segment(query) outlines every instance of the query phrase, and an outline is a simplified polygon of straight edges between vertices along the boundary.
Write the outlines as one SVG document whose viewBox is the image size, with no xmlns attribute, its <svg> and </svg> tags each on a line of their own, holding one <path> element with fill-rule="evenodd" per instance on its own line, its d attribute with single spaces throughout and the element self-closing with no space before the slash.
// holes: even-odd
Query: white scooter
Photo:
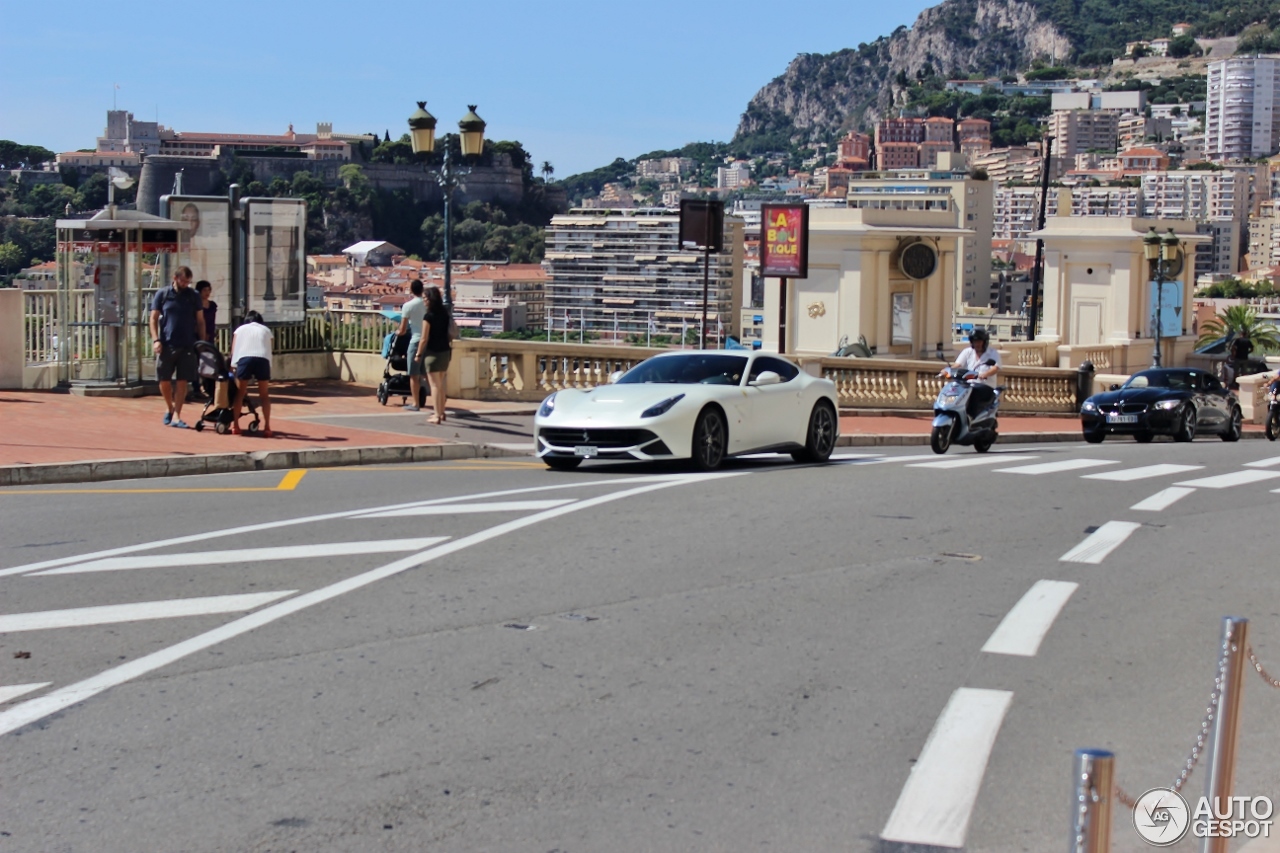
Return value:
<svg viewBox="0 0 1280 853">
<path fill-rule="evenodd" d="M 980 384 L 974 372 L 965 373 L 959 369 L 948 366 L 942 371 L 947 378 L 934 404 L 935 416 L 932 423 L 931 446 L 936 454 L 945 454 L 952 444 L 972 445 L 977 452 L 986 453 L 998 438 L 997 414 L 1002 387 L 995 388 L 991 401 L 971 419 L 968 413 L 968 405 L 973 393 L 974 386 Z M 983 366 L 994 366 L 994 360 L 987 360 Z"/>
</svg>

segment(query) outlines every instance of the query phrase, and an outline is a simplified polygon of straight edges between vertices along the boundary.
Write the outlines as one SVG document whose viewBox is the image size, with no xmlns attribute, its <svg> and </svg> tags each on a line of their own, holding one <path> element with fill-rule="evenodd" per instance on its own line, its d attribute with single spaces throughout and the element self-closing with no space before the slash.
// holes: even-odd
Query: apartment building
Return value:
<svg viewBox="0 0 1280 853">
<path fill-rule="evenodd" d="M 1272 200 L 1262 204 L 1259 214 L 1249 219 L 1249 266 L 1254 269 L 1280 267 L 1280 201 Z"/>
<path fill-rule="evenodd" d="M 736 161 L 728 165 L 717 169 L 717 189 L 735 189 L 750 183 L 751 170 L 750 163 L 743 161 Z"/>
<path fill-rule="evenodd" d="M 1053 153 L 1055 157 L 1072 158 L 1078 154 L 1094 150 L 1114 152 L 1117 148 L 1120 115 L 1113 111 L 1101 110 L 1057 110 L 1052 113 L 1049 122 L 1048 134 L 1054 137 Z"/>
<path fill-rule="evenodd" d="M 682 329 L 698 329 L 701 320 L 703 287 L 703 253 L 682 248 L 678 242 L 679 214 L 675 210 L 642 208 L 631 210 L 577 210 L 554 216 L 546 232 L 546 251 L 542 267 L 546 270 L 545 305 L 556 324 L 567 316 L 572 323 L 584 322 L 586 330 L 610 336 L 616 327 L 621 336 L 654 334 L 679 335 Z M 726 335 L 734 334 L 742 308 L 743 230 L 741 219 L 725 217 L 725 253 L 710 255 L 709 323 Z"/>
<path fill-rule="evenodd" d="M 1118 145 L 1121 150 L 1136 147 L 1149 140 L 1160 142 L 1173 138 L 1173 123 L 1171 117 L 1157 118 L 1148 118 L 1143 115 L 1123 114 L 1118 121 Z"/>
<path fill-rule="evenodd" d="M 1207 96 L 1205 122 L 1206 151 L 1208 158 L 1216 162 L 1273 155 L 1280 146 L 1280 56 L 1244 56 L 1209 62 L 1207 74 Z"/>
<path fill-rule="evenodd" d="M 1251 244 L 1252 236 L 1249 226 L 1249 176 L 1229 170 L 1215 171 L 1186 170 L 1150 172 L 1142 176 L 1143 204 L 1142 216 L 1150 218 L 1191 220 L 1204 225 L 1200 232 L 1212 236 L 1212 242 L 1197 246 L 1197 274 L 1233 274 L 1239 271 L 1242 247 L 1247 234 Z"/>
<path fill-rule="evenodd" d="M 957 252 L 961 267 L 958 285 L 957 303 L 987 305 L 989 300 L 991 264 L 991 238 L 993 226 L 993 183 L 988 180 L 973 180 L 965 169 L 950 169 L 952 154 L 946 154 L 939 170 L 903 169 L 893 173 L 868 173 L 874 177 L 853 176 L 849 183 L 847 207 L 861 209 L 907 211 L 957 211 L 957 225 L 975 231 L 976 235 L 958 238 Z"/>
<path fill-rule="evenodd" d="M 997 187 L 993 194 L 993 241 L 1019 241 L 1027 239 L 1037 228 L 1041 193 L 1038 187 L 1025 186 L 1021 187 Z M 1051 190 L 1046 201 L 1046 216 L 1057 215 L 1058 194 Z"/>
<path fill-rule="evenodd" d="M 1043 161 L 1039 149 L 1027 146 L 993 149 L 976 154 L 968 159 L 975 170 L 981 169 L 987 172 L 989 180 L 999 185 L 1005 185 L 1011 183 L 1025 183 L 1036 184 L 1040 183 Z"/>
</svg>

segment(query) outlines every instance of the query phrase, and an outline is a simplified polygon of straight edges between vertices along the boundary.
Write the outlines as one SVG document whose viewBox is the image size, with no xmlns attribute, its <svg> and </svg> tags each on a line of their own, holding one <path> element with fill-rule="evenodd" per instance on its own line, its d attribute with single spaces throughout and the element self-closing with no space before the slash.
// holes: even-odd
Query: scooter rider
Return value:
<svg viewBox="0 0 1280 853">
<path fill-rule="evenodd" d="M 996 382 L 995 377 L 1001 365 L 1001 360 L 998 351 L 989 348 L 989 333 L 984 329 L 975 329 L 969 336 L 970 346 L 961 352 L 956 362 L 951 366 L 955 369 L 962 369 L 965 374 L 972 373 L 976 374 L 978 382 L 973 384 L 967 413 L 971 417 L 985 409 L 994 399 Z"/>
</svg>

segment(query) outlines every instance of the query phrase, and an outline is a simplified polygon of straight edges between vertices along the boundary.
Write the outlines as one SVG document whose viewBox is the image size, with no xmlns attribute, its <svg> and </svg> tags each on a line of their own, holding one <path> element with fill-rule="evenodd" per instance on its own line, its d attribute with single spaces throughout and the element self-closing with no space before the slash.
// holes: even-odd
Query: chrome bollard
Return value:
<svg viewBox="0 0 1280 853">
<path fill-rule="evenodd" d="M 1094 749 L 1077 749 L 1073 761 L 1073 809 L 1070 853 L 1106 853 L 1110 851 L 1114 768 L 1114 754 L 1109 751 Z"/>
<path fill-rule="evenodd" d="M 1217 708 L 1213 710 L 1211 734 L 1205 758 L 1206 770 L 1205 794 L 1212 809 L 1216 803 L 1229 803 L 1233 788 L 1236 746 L 1247 643 L 1248 619 L 1224 616 L 1223 622 Z M 1205 837 L 1202 849 L 1204 853 L 1227 853 L 1230 838 Z"/>
</svg>

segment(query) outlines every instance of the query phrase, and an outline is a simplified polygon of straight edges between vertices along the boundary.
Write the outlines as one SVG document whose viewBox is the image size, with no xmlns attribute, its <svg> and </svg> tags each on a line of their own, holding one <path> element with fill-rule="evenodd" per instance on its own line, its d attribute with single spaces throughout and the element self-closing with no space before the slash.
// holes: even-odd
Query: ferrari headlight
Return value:
<svg viewBox="0 0 1280 853">
<path fill-rule="evenodd" d="M 1174 399 L 1176 400 L 1165 400 L 1159 401 L 1154 404 L 1155 408 L 1166 410 L 1170 410 L 1178 408 L 1182 403 L 1182 401 Z"/>
<path fill-rule="evenodd" d="M 555 407 L 555 403 L 556 393 L 553 393 L 543 401 L 538 411 L 538 416 L 543 417 L 549 416 L 553 411 Z"/>
<path fill-rule="evenodd" d="M 1090 400 L 1085 400 L 1081 407 L 1081 412 L 1098 412 L 1098 407 L 1096 403 Z"/>
<path fill-rule="evenodd" d="M 655 417 L 664 414 L 668 411 L 680 400 L 686 395 L 682 393 L 666 399 L 650 407 L 642 412 L 641 417 L 644 418 Z"/>
</svg>

